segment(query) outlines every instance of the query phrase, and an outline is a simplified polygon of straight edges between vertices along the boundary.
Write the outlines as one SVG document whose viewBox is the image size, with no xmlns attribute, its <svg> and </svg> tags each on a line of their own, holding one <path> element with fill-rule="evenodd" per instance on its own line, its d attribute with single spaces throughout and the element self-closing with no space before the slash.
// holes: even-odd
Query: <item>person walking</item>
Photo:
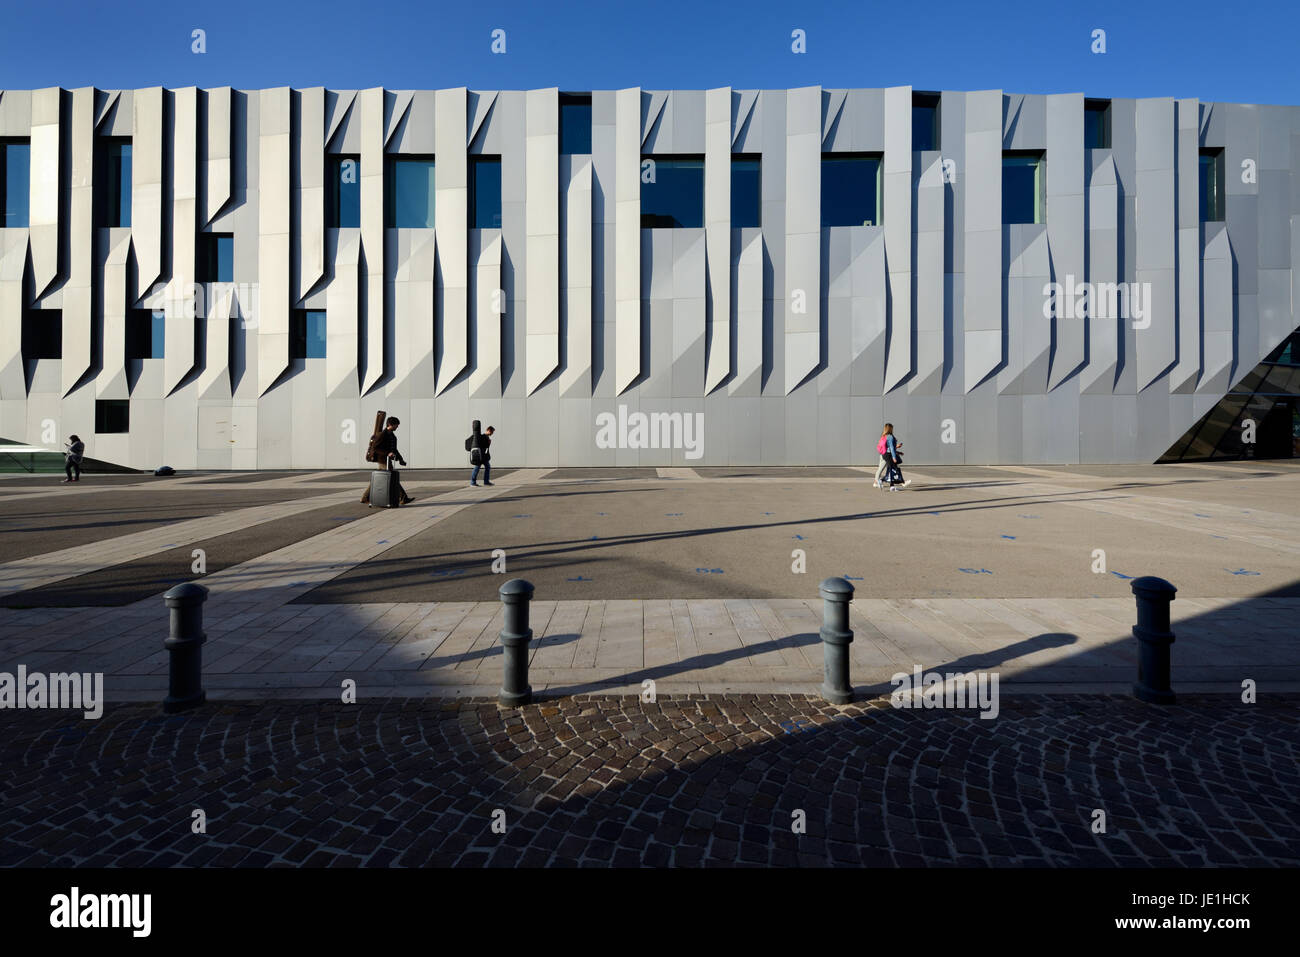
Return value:
<svg viewBox="0 0 1300 957">
<path fill-rule="evenodd" d="M 407 464 L 398 449 L 395 432 L 401 422 L 396 416 L 389 416 L 386 422 L 386 427 L 375 440 L 375 459 L 380 469 L 389 469 L 391 460 L 397 460 L 404 468 Z M 406 505 L 414 500 L 406 493 L 400 482 L 399 474 L 394 470 L 393 480 L 399 504 Z M 362 504 L 370 504 L 370 484 L 368 483 L 361 499 Z"/>
<path fill-rule="evenodd" d="M 78 482 L 82 471 L 81 466 L 85 449 L 84 442 L 73 433 L 65 444 L 65 472 L 67 476 L 63 483 Z"/>
<path fill-rule="evenodd" d="M 906 487 L 911 484 L 909 480 L 905 480 L 901 471 L 902 443 L 897 440 L 892 423 L 886 423 L 878 448 L 883 444 L 882 463 L 886 468 L 886 478 L 887 484 L 880 484 L 881 489 L 886 488 L 891 491 Z"/>
<path fill-rule="evenodd" d="M 873 483 L 873 487 L 881 488 L 884 477 L 887 473 L 891 463 L 887 455 L 887 440 L 892 434 L 892 424 L 886 422 L 877 444 L 877 449 L 879 460 Z"/>
<path fill-rule="evenodd" d="M 481 431 L 481 420 L 472 420 L 472 432 L 466 441 L 466 448 L 470 453 L 470 459 L 473 466 L 470 484 L 476 487 L 480 468 L 484 469 L 484 486 L 493 486 L 490 480 L 490 453 L 491 437 L 494 433 L 494 427 L 489 426 L 485 432 Z"/>
</svg>

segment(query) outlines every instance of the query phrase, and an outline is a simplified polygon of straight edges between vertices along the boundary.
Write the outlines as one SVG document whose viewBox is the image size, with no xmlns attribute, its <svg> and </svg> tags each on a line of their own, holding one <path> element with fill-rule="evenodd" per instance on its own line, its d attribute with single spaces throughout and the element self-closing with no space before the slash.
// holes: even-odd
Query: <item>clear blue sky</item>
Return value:
<svg viewBox="0 0 1300 957">
<path fill-rule="evenodd" d="M 1095 96 L 1177 96 L 1232 102 L 1300 104 L 1300 3 L 1275 0 L 1230 4 L 1205 0 L 1056 0 L 799 2 L 684 0 L 457 0 L 319 0 L 302 4 L 265 0 L 139 0 L 0 0 L 0 88 L 198 86 L 428 89 L 459 86 L 481 89 L 700 88 L 728 85 L 739 88 L 914 86 L 921 89 L 974 90 L 996 88 L 1019 93 L 1083 92 Z M 807 54 L 791 53 L 791 30 L 807 31 Z M 1107 30 L 1107 53 L 1091 53 L 1091 30 Z M 490 32 L 505 29 L 507 53 L 490 53 Z M 206 30 L 207 53 L 191 53 L 191 30 Z"/>
</svg>

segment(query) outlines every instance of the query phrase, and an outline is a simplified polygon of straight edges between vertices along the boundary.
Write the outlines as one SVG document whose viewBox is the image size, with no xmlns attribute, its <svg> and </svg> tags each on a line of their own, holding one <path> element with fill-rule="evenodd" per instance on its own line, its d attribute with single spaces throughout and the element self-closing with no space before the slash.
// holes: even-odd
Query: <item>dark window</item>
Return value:
<svg viewBox="0 0 1300 957">
<path fill-rule="evenodd" d="M 96 400 L 95 409 L 95 431 L 100 434 L 113 433 L 129 433 L 129 400 Z"/>
<path fill-rule="evenodd" d="M 126 315 L 126 359 L 160 359 L 164 357 L 165 317 L 163 311 L 131 310 Z"/>
<path fill-rule="evenodd" d="M 28 140 L 0 141 L 0 228 L 21 228 L 29 226 L 30 168 L 30 144 Z"/>
<path fill-rule="evenodd" d="M 641 228 L 696 228 L 704 226 L 704 161 L 702 157 L 665 158 L 644 156 L 641 165 Z"/>
<path fill-rule="evenodd" d="M 761 162 L 758 156 L 734 155 L 732 159 L 731 172 L 731 228 L 761 227 Z"/>
<path fill-rule="evenodd" d="M 387 226 L 391 228 L 433 228 L 435 224 L 435 165 L 432 157 L 390 157 L 388 161 L 389 174 L 386 178 L 386 188 Z"/>
<path fill-rule="evenodd" d="M 131 223 L 132 179 L 132 147 L 130 139 L 110 138 L 100 141 L 100 157 L 95 189 L 99 207 L 99 226 L 104 227 L 129 227 Z"/>
<path fill-rule="evenodd" d="M 560 154 L 591 154 L 592 113 L 591 95 L 561 95 L 559 99 L 560 111 Z"/>
<path fill-rule="evenodd" d="M 327 186 L 326 193 L 327 207 L 326 228 L 355 228 L 360 226 L 360 158 L 355 155 L 331 155 L 327 163 Z"/>
<path fill-rule="evenodd" d="M 1045 197 L 1044 154 L 1040 152 L 1003 152 L 1002 194 L 1002 224 L 1045 223 Z"/>
<path fill-rule="evenodd" d="M 299 310 L 293 312 L 291 316 L 290 343 L 290 359 L 314 359 L 326 357 L 326 312 L 318 310 Z"/>
<path fill-rule="evenodd" d="M 478 156 L 471 158 L 470 175 L 470 201 L 473 219 L 470 227 L 479 229 L 500 228 L 502 224 L 501 217 L 502 202 L 501 191 L 501 161 L 499 156 Z"/>
<path fill-rule="evenodd" d="M 821 166 L 821 226 L 880 226 L 882 221 L 881 196 L 881 157 L 877 154 L 823 154 Z"/>
<path fill-rule="evenodd" d="M 1111 149 L 1111 104 L 1109 100 L 1085 100 L 1084 115 L 1084 146 L 1088 149 Z"/>
<path fill-rule="evenodd" d="M 940 102 L 940 95 L 936 93 L 914 93 L 912 111 L 913 151 L 936 151 L 940 149 L 940 128 L 939 124 Z"/>
<path fill-rule="evenodd" d="M 1199 165 L 1200 221 L 1205 222 L 1219 222 L 1225 219 L 1224 200 L 1225 188 L 1224 181 L 1225 173 L 1223 148 L 1209 148 L 1200 150 Z"/>
<path fill-rule="evenodd" d="M 27 309 L 23 312 L 21 351 L 24 360 L 61 358 L 62 310 Z"/>
<path fill-rule="evenodd" d="M 200 237 L 198 282 L 233 282 L 233 234 L 202 233 Z"/>
</svg>

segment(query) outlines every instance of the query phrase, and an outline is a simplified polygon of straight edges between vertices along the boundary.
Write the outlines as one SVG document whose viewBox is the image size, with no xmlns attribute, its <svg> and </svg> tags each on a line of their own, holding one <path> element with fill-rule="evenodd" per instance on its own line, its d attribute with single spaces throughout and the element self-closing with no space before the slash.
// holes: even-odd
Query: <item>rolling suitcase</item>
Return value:
<svg viewBox="0 0 1300 957">
<path fill-rule="evenodd" d="M 369 504 L 372 507 L 391 508 L 398 507 L 399 503 L 396 491 L 397 484 L 396 479 L 397 473 L 391 469 L 391 461 L 388 468 L 376 470 L 371 476 Z"/>
</svg>

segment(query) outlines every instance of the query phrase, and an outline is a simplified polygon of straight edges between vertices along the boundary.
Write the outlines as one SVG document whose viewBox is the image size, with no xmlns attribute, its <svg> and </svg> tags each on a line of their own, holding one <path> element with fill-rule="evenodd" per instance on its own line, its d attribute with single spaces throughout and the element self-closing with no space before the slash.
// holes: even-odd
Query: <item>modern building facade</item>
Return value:
<svg viewBox="0 0 1300 957">
<path fill-rule="evenodd" d="M 402 449 L 413 466 L 462 465 L 470 419 L 497 426 L 494 461 L 502 465 L 797 465 L 874 462 L 881 422 L 895 423 L 913 464 L 1151 462 L 1184 446 L 1232 390 L 1300 326 L 1300 108 L 1139 99 L 813 87 L 771 91 L 499 91 L 56 89 L 0 92 L 0 438 L 54 449 L 76 432 L 93 458 L 143 468 L 343 468 L 360 466 L 376 410 L 402 418 Z"/>
</svg>

